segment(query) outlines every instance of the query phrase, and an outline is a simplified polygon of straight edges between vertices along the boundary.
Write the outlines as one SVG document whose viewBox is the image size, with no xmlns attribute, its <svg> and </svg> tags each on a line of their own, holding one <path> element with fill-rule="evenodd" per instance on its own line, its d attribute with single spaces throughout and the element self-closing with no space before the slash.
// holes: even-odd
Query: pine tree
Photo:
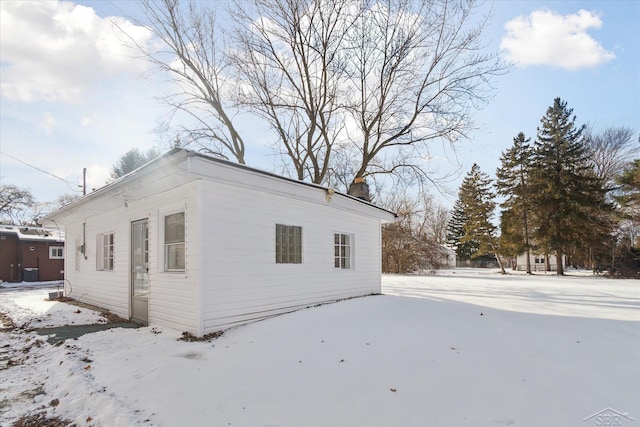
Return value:
<svg viewBox="0 0 640 427">
<path fill-rule="evenodd" d="M 530 138 L 526 138 L 524 133 L 520 132 L 513 140 L 513 146 L 501 154 L 501 165 L 496 172 L 496 187 L 498 194 L 506 198 L 501 206 L 504 210 L 501 219 L 501 240 L 504 244 L 504 248 L 509 248 L 509 252 L 504 255 L 514 255 L 513 251 L 521 248 L 521 252 L 515 254 L 526 252 L 526 273 L 531 275 L 530 254 L 531 247 L 530 240 L 530 226 L 529 228 L 532 195 L 530 182 L 532 151 L 530 143 Z"/>
<path fill-rule="evenodd" d="M 615 199 L 619 206 L 619 218 L 621 219 L 619 228 L 621 241 L 619 246 L 620 250 L 619 261 L 612 263 L 618 267 L 622 274 L 628 277 L 640 277 L 640 240 L 638 231 L 640 230 L 640 159 L 635 159 L 629 163 L 618 175 L 615 180 L 619 187 Z"/>
<path fill-rule="evenodd" d="M 491 222 L 496 204 L 494 200 L 494 194 L 492 190 L 492 181 L 487 174 L 481 171 L 478 165 L 474 164 L 461 185 L 458 196 L 465 221 L 463 227 L 464 233 L 460 240 L 461 244 L 472 243 L 476 246 L 476 252 L 470 256 L 473 258 L 490 254 L 495 256 L 503 274 L 505 273 L 498 251 L 498 241 L 496 234 L 497 227 Z"/>
<path fill-rule="evenodd" d="M 472 258 L 478 250 L 479 244 L 474 241 L 469 241 L 461 242 L 465 234 L 464 225 L 467 220 L 461 200 L 457 199 L 453 207 L 450 218 L 447 225 L 447 242 L 451 247 L 455 249 L 457 257 L 460 261 L 468 260 Z"/>
<path fill-rule="evenodd" d="M 117 163 L 112 166 L 111 179 L 114 180 L 125 175 L 142 166 L 162 154 L 157 149 L 152 148 L 145 152 L 140 151 L 138 148 L 133 148 L 121 156 Z"/>
<path fill-rule="evenodd" d="M 564 256 L 577 247 L 596 244 L 602 237 L 605 225 L 600 214 L 605 207 L 604 190 L 601 182 L 596 177 L 588 158 L 582 136 L 585 126 L 575 125 L 576 117 L 572 115 L 573 109 L 567 107 L 567 103 L 557 98 L 541 120 L 541 127 L 538 128 L 533 157 L 531 180 L 534 193 L 533 204 L 536 210 L 536 238 L 557 255 L 557 275 L 564 275 L 563 261 Z"/>
<path fill-rule="evenodd" d="M 640 159 L 634 159 L 616 178 L 616 183 L 621 186 L 619 189 L 620 193 L 617 197 L 617 200 L 625 212 L 630 217 L 637 219 L 640 218 Z"/>
<path fill-rule="evenodd" d="M 513 210 L 507 209 L 501 211 L 500 220 L 500 229 L 501 231 L 499 241 L 500 254 L 507 257 L 515 258 L 526 251 L 525 244 L 525 238 L 523 234 L 523 229 L 520 216 L 515 214 Z M 528 273 L 530 269 L 530 263 L 527 263 Z"/>
</svg>

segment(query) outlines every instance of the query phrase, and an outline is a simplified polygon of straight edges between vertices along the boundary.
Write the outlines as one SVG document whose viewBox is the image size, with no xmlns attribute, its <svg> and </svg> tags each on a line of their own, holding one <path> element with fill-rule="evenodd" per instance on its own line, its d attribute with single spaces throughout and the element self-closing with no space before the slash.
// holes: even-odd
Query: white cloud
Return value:
<svg viewBox="0 0 640 427">
<path fill-rule="evenodd" d="M 107 166 L 99 164 L 95 164 L 87 168 L 87 192 L 93 191 L 95 189 L 103 187 L 111 178 L 110 173 L 111 169 Z"/>
<path fill-rule="evenodd" d="M 614 58 L 614 53 L 608 51 L 586 32 L 591 28 L 599 29 L 602 25 L 602 21 L 597 14 L 583 10 L 576 13 L 564 16 L 549 10 L 538 10 L 533 12 L 527 17 L 521 16 L 513 19 L 505 24 L 507 34 L 502 38 L 501 46 L 508 58 L 520 66 L 539 65 L 550 65 L 574 71 L 583 68 L 595 67 Z"/>
<path fill-rule="evenodd" d="M 0 1 L 1 26 L 0 41 L 0 56 L 3 78 L 0 87 L 0 94 L 7 99 L 28 102 L 40 100 L 53 101 L 79 102 L 87 90 L 103 78 L 123 73 L 140 72 L 146 66 L 142 60 L 135 58 L 136 52 L 124 44 L 125 38 L 117 26 L 125 28 L 130 36 L 143 46 L 150 39 L 151 33 L 143 27 L 136 26 L 122 18 L 100 18 L 92 8 L 63 1 Z"/>
<path fill-rule="evenodd" d="M 47 135 L 51 135 L 53 132 L 53 127 L 55 126 L 56 122 L 55 118 L 51 112 L 46 112 L 43 114 L 42 121 L 42 125 Z"/>
</svg>

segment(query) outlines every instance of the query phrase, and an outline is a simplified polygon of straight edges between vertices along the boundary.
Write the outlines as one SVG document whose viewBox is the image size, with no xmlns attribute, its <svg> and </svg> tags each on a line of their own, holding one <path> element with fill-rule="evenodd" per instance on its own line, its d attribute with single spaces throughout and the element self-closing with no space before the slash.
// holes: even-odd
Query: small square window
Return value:
<svg viewBox="0 0 640 427">
<path fill-rule="evenodd" d="M 63 259 L 64 257 L 64 247 L 60 246 L 50 246 L 49 249 L 49 258 L 52 259 Z"/>
<path fill-rule="evenodd" d="M 276 242 L 275 246 L 276 258 L 276 263 L 281 264 L 302 264 L 302 227 L 298 226 L 285 225 L 281 224 L 276 224 Z"/>
</svg>

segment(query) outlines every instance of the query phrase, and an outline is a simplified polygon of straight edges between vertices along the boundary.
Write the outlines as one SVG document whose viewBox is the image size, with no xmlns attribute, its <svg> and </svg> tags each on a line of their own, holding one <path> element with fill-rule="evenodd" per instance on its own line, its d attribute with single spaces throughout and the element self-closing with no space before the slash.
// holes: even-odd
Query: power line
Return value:
<svg viewBox="0 0 640 427">
<path fill-rule="evenodd" d="M 71 191 L 80 192 L 82 191 L 74 187 L 75 183 L 64 179 L 38 167 L 27 162 L 17 158 L 4 152 L 0 151 L 0 154 L 8 157 L 14 160 L 27 166 L 37 170 L 40 172 L 53 177 L 65 183 L 69 187 Z"/>
</svg>

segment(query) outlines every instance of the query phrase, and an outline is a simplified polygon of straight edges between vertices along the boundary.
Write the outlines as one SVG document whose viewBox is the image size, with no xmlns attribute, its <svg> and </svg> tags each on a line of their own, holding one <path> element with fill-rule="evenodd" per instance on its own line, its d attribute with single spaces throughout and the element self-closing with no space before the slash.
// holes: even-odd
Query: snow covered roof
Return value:
<svg viewBox="0 0 640 427">
<path fill-rule="evenodd" d="M 13 234 L 17 235 L 18 239 L 24 241 L 53 241 L 64 242 L 64 232 L 55 228 L 49 227 L 32 226 L 10 225 L 1 224 L 0 227 L 0 234 Z"/>
</svg>

